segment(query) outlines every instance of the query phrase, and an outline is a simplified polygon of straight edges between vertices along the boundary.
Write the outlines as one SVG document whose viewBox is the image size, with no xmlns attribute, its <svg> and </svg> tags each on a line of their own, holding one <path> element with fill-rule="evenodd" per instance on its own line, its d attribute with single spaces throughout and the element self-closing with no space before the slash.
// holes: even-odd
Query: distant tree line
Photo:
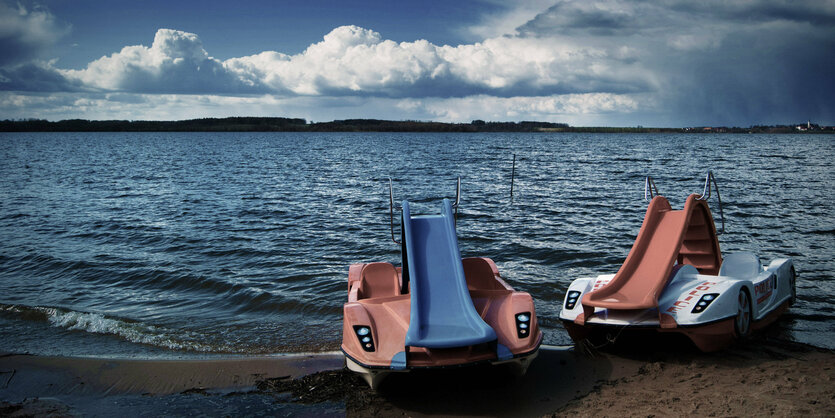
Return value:
<svg viewBox="0 0 835 418">
<path fill-rule="evenodd" d="M 309 125 L 308 131 L 320 131 L 379 132 L 534 132 L 549 129 L 568 128 L 568 124 L 543 122 L 486 122 L 478 120 L 468 123 L 452 123 L 417 121 L 394 121 L 370 119 L 347 119 Z"/>
<path fill-rule="evenodd" d="M 300 118 L 264 117 L 230 117 L 226 118 L 209 118 L 174 121 L 139 121 L 117 120 L 94 121 L 79 119 L 64 120 L 54 122 L 38 119 L 8 120 L 0 121 L 0 132 L 160 132 L 164 131 L 181 132 L 384 132 L 575 132 L 598 133 L 801 133 L 835 133 L 835 127 L 820 126 L 815 124 L 738 127 L 699 127 L 677 128 L 629 127 L 572 127 L 565 123 L 558 123 L 531 121 L 511 122 L 490 122 L 475 120 L 469 123 L 449 123 L 411 120 L 397 121 L 370 119 L 347 119 L 328 122 L 310 123 Z"/>
<path fill-rule="evenodd" d="M 65 120 L 54 122 L 39 119 L 9 120 L 0 121 L 0 131 L 70 132 L 108 131 L 112 132 L 135 131 L 149 132 L 160 131 L 211 131 L 215 132 L 232 131 L 277 131 L 344 132 L 525 132 L 559 129 L 567 129 L 569 124 L 530 121 L 516 122 L 486 122 L 478 120 L 471 123 L 450 123 L 407 120 L 397 121 L 370 119 L 350 119 L 308 124 L 305 119 L 272 117 L 231 117 L 229 118 L 210 118 L 175 121 L 139 121 L 117 120 L 94 121 L 78 119 Z"/>
<path fill-rule="evenodd" d="M 306 119 L 287 118 L 231 117 L 222 119 L 210 118 L 175 121 L 139 121 L 117 120 L 94 121 L 78 119 L 65 120 L 52 122 L 46 120 L 32 119 L 13 121 L 8 120 L 0 121 L 0 131 L 26 131 L 47 132 L 51 131 L 78 132 L 122 132 L 135 131 L 144 132 L 167 131 L 214 131 L 291 131 L 306 130 L 307 124 Z"/>
</svg>

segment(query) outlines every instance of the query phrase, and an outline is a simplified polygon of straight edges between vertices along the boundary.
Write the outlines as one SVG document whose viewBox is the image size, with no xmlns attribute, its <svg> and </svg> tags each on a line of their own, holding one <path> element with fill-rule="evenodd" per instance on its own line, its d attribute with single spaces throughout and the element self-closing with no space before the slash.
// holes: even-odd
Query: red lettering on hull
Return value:
<svg viewBox="0 0 835 418">
<path fill-rule="evenodd" d="M 707 281 L 702 283 L 693 290 L 688 293 L 686 297 L 675 302 L 665 311 L 668 312 L 673 313 L 677 312 L 681 309 L 686 308 L 690 305 L 692 300 L 696 297 L 700 297 L 704 293 L 705 293 L 718 283 L 712 282 Z"/>
</svg>

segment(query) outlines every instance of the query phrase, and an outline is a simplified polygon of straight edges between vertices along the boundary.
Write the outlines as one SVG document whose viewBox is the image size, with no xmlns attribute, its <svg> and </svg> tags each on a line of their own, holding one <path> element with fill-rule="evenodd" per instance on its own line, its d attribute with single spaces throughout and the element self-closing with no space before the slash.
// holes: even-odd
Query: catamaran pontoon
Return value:
<svg viewBox="0 0 835 418">
<path fill-rule="evenodd" d="M 514 291 L 500 276 L 495 263 L 489 258 L 461 258 L 455 230 L 455 217 L 460 196 L 460 178 L 455 203 L 443 199 L 440 215 L 412 215 L 409 201 L 402 201 L 401 238 L 402 268 L 383 262 L 350 265 L 348 279 L 348 301 L 344 306 L 342 349 L 349 369 L 361 374 L 373 389 L 390 372 L 403 372 L 419 368 L 450 367 L 480 363 L 509 364 L 521 375 L 536 355 L 542 340 L 532 298 L 528 293 Z M 390 192 L 390 213 L 393 219 L 393 198 Z M 392 219 L 392 241 L 394 228 Z"/>
<path fill-rule="evenodd" d="M 721 256 L 715 225 L 707 201 L 710 197 L 711 183 L 716 193 L 721 214 L 721 200 L 713 173 L 708 173 L 702 195 L 692 194 L 687 198 L 683 210 L 672 210 L 667 199 L 659 195 L 652 179 L 648 177 L 645 184 L 645 198 L 652 197 L 641 228 L 630 252 L 617 273 L 577 279 L 570 286 L 564 299 L 560 317 L 574 341 L 589 339 L 600 341 L 611 340 L 624 332 L 645 329 L 685 334 L 702 351 L 718 350 L 773 321 L 795 301 L 795 270 L 791 259 L 774 259 L 764 268 L 756 254 L 744 251 Z"/>
</svg>

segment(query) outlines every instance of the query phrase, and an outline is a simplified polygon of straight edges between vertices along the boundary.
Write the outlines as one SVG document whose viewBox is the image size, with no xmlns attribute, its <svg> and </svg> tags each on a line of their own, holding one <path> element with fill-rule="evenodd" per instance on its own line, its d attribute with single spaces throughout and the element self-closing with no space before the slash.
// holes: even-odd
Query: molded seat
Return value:
<svg viewBox="0 0 835 418">
<path fill-rule="evenodd" d="M 749 278 L 757 276 L 761 273 L 763 268 L 759 259 L 755 254 L 748 252 L 739 252 L 726 255 L 719 271 L 719 275 L 737 278 Z"/>
<path fill-rule="evenodd" d="M 462 259 L 463 268 L 467 284 L 469 290 L 501 290 L 505 288 L 495 279 L 495 274 L 490 263 L 484 258 L 477 257 L 475 258 L 468 258 Z"/>
<path fill-rule="evenodd" d="M 384 262 L 378 262 L 365 265 L 361 274 L 361 281 L 359 295 L 359 299 L 396 296 L 401 294 L 400 284 L 400 280 L 396 270 L 392 264 Z"/>
</svg>

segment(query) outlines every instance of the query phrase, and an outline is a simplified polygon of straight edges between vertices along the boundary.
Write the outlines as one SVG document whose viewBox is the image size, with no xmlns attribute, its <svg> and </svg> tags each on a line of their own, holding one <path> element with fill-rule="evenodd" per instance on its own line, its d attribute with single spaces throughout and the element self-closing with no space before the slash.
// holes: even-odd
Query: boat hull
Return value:
<svg viewBox="0 0 835 418">
<path fill-rule="evenodd" d="M 791 259 L 777 259 L 747 277 L 701 274 L 691 266 L 683 266 L 675 271 L 672 278 L 660 297 L 657 308 L 637 310 L 622 310 L 597 307 L 592 314 L 578 322 L 577 318 L 584 314 L 580 301 L 582 296 L 605 286 L 613 275 L 603 275 L 593 279 L 576 279 L 569 288 L 560 315 L 563 325 L 575 342 L 588 341 L 596 346 L 630 339 L 637 334 L 647 336 L 653 334 L 678 334 L 686 337 L 699 349 L 706 352 L 721 350 L 749 333 L 765 327 L 774 322 L 794 301 L 795 272 Z M 746 297 L 751 305 L 747 313 L 750 324 L 741 336 L 738 321 L 740 316 L 739 297 Z M 711 298 L 706 308 L 696 309 L 706 295 Z"/>
<path fill-rule="evenodd" d="M 521 354 L 510 359 L 504 360 L 494 360 L 467 362 L 447 365 L 443 366 L 414 366 L 401 369 L 394 369 L 385 367 L 365 365 L 353 358 L 348 354 L 344 352 L 347 369 L 358 374 L 372 389 L 376 390 L 385 378 L 394 373 L 406 373 L 415 370 L 447 369 L 472 367 L 485 364 L 489 364 L 493 366 L 506 367 L 516 376 L 522 376 L 526 374 L 528 368 L 533 360 L 538 356 L 541 343 L 541 334 L 535 349 L 528 353 Z"/>
<path fill-rule="evenodd" d="M 349 302 L 343 305 L 343 340 L 341 348 L 346 357 L 347 368 L 358 373 L 375 389 L 388 374 L 418 369 L 456 368 L 482 364 L 507 365 L 520 375 L 525 373 L 531 361 L 535 358 L 544 336 L 539 328 L 533 300 L 530 294 L 513 290 L 500 276 L 492 260 L 485 258 L 463 259 L 469 302 L 476 313 L 495 333 L 495 341 L 452 347 L 434 347 L 410 346 L 405 344 L 410 322 L 412 299 L 408 293 L 363 297 L 363 271 L 367 271 L 369 264 L 352 265 L 349 271 Z M 381 269 L 392 272 L 393 281 L 403 274 L 402 269 L 384 265 Z"/>
</svg>

